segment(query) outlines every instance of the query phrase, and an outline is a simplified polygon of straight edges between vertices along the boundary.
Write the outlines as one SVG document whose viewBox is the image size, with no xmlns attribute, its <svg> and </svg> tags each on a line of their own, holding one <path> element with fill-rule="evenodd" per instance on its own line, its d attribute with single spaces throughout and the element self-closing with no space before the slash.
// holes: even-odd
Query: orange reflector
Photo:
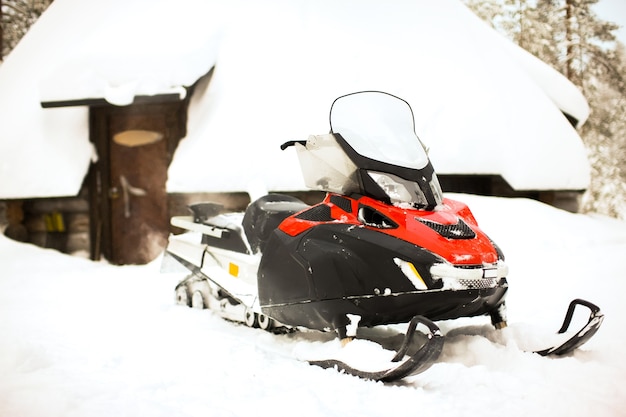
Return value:
<svg viewBox="0 0 626 417">
<path fill-rule="evenodd" d="M 229 273 L 235 277 L 238 277 L 239 272 L 239 268 L 238 265 L 231 263 L 229 263 Z"/>
</svg>

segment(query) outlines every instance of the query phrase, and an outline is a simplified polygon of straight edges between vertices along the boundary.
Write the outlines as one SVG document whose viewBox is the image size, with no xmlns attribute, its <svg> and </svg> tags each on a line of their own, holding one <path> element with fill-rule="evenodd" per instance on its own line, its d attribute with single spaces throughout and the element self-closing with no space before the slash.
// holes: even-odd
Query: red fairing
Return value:
<svg viewBox="0 0 626 417">
<path fill-rule="evenodd" d="M 480 230 L 475 219 L 467 205 L 461 202 L 445 198 L 443 203 L 434 211 L 426 211 L 400 207 L 386 204 L 374 199 L 364 196 L 358 199 L 340 196 L 351 201 L 352 207 L 352 212 L 346 211 L 331 202 L 329 193 L 321 204 L 329 206 L 332 219 L 323 222 L 300 219 L 293 215 L 281 223 L 279 229 L 293 237 L 313 227 L 317 224 L 337 222 L 368 228 L 412 243 L 440 256 L 452 264 L 461 265 L 481 265 L 485 263 L 494 263 L 498 261 L 498 255 L 489 238 Z M 461 219 L 474 231 L 475 237 L 462 239 L 457 238 L 451 239 L 444 236 L 419 220 L 444 225 L 456 225 Z M 366 224 L 358 218 L 359 208 L 364 206 L 372 209 L 394 222 L 398 226 L 393 228 L 383 228 Z"/>
</svg>

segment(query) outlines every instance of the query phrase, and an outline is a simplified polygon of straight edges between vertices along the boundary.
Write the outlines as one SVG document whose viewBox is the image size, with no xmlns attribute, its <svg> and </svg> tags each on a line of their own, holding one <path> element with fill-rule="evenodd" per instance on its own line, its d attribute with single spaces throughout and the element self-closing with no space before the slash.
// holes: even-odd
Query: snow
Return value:
<svg viewBox="0 0 626 417">
<path fill-rule="evenodd" d="M 91 98 L 104 98 L 111 103 L 120 106 L 131 104 L 135 96 L 177 93 L 185 97 L 184 87 L 189 87 L 215 64 L 220 33 L 222 25 L 218 17 L 228 12 L 216 2 L 201 2 L 194 0 L 182 0 L 177 2 L 175 7 L 168 1 L 154 1 L 147 8 L 143 2 L 114 0 L 100 17 L 101 21 L 115 21 L 115 30 L 106 24 L 98 25 L 73 43 L 73 49 L 65 61 L 59 61 L 39 83 L 40 101 L 77 100 Z M 67 13 L 81 1 L 65 0 L 61 6 L 51 5 L 63 9 L 60 13 Z M 175 37 L 169 28 L 175 28 Z"/>
<path fill-rule="evenodd" d="M 414 414 L 446 416 L 471 415 L 494 416 L 626 416 L 626 362 L 622 359 L 626 338 L 626 308 L 621 297 L 626 293 L 626 221 L 569 213 L 529 200 L 457 195 L 447 195 L 468 203 L 481 227 L 503 248 L 510 268 L 508 304 L 509 327 L 501 331 L 493 330 L 487 317 L 438 322 L 447 339 L 440 359 L 426 372 L 392 385 L 372 382 L 311 366 L 297 359 L 338 345 L 332 334 L 306 332 L 278 336 L 225 321 L 210 312 L 175 306 L 174 287 L 182 275 L 176 272 L 161 273 L 159 260 L 144 266 L 114 266 L 11 241 L 0 236 L 0 415 L 29 417 L 138 415 L 161 416 L 239 416 L 262 415 L 287 416 L 370 416 Z M 521 348 L 538 345 L 559 328 L 569 301 L 580 296 L 600 305 L 607 318 L 596 336 L 573 355 L 555 359 L 522 352 Z M 348 346 L 357 360 L 367 352 L 376 353 L 376 345 L 361 343 Z"/>
<path fill-rule="evenodd" d="M 555 103 L 584 121 L 589 111 L 580 92 L 556 71 L 518 50 L 476 17 L 458 0 L 398 0 L 392 8 L 378 0 L 319 0 L 232 1 L 184 0 L 175 4 L 165 0 L 113 0 L 103 6 L 99 1 L 55 0 L 0 68 L 0 199 L 76 195 L 94 155 L 88 137 L 88 113 L 86 108 L 41 109 L 40 101 L 103 98 L 116 105 L 127 104 L 135 95 L 180 94 L 216 65 L 210 83 L 203 79 L 191 98 L 187 137 L 180 143 L 170 167 L 167 187 L 170 192 L 245 191 L 252 181 L 262 181 L 269 190 L 301 190 L 305 188 L 293 156 L 277 148 L 282 142 L 328 132 L 328 107 L 337 96 L 361 90 L 383 90 L 408 100 L 416 116 L 416 132 L 429 148 L 437 171 L 446 174 L 501 174 L 516 189 L 584 189 L 589 183 L 589 166 L 581 139 L 561 114 Z M 559 156 L 559 170 L 554 170 L 554 154 Z"/>
<path fill-rule="evenodd" d="M 138 95 L 177 94 L 183 98 L 186 93 L 185 86 L 190 86 L 214 65 L 221 23 L 228 20 L 218 2 L 191 0 L 177 1 L 175 7 L 169 1 L 137 1 L 115 0 L 106 2 L 74 0 L 54 1 L 1 65 L 0 76 L 0 198 L 15 198 L 73 196 L 79 192 L 94 152 L 89 141 L 88 107 L 43 109 L 40 102 L 104 98 L 114 105 L 127 105 Z"/>
<path fill-rule="evenodd" d="M 589 166 L 582 141 L 554 104 L 560 89 L 569 110 L 585 120 L 588 110 L 583 96 L 560 74 L 543 63 L 522 64 L 534 57 L 519 52 L 468 10 L 459 2 L 452 0 L 433 2 L 402 1 L 392 10 L 378 1 L 318 1 L 313 8 L 304 0 L 253 5 L 249 16 L 263 15 L 263 20 L 239 15 L 224 33 L 210 85 L 191 101 L 189 113 L 189 134 L 179 145 L 170 168 L 167 186 L 169 191 L 180 192 L 245 190 L 250 179 L 263 179 L 270 190 L 299 190 L 304 188 L 294 161 L 278 147 L 288 140 L 300 140 L 329 131 L 328 113 L 334 98 L 356 91 L 381 90 L 403 98 L 413 107 L 416 134 L 430 149 L 431 160 L 439 174 L 500 174 L 516 189 L 585 189 L 589 181 Z M 202 172 L 189 173 L 189 167 L 204 166 Z M 559 155 L 559 170 L 554 170 L 554 155 Z M 212 181 L 220 175 L 225 181 Z"/>
</svg>

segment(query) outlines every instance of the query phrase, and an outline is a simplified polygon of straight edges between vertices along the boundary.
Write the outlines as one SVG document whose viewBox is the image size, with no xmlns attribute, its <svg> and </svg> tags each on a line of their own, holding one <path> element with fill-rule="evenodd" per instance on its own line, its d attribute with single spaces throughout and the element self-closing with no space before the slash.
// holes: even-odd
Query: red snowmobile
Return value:
<svg viewBox="0 0 626 417">
<path fill-rule="evenodd" d="M 389 366 L 376 371 L 358 369 L 335 359 L 309 361 L 317 365 L 336 368 L 365 378 L 389 381 L 424 371 L 438 358 L 443 345 L 443 337 L 434 321 L 487 314 L 496 328 L 506 327 L 505 306 L 507 268 L 502 250 L 479 228 L 469 208 L 463 203 L 443 197 L 439 182 L 424 146 L 415 134 L 413 111 L 406 101 L 384 92 L 367 91 L 340 96 L 331 105 L 329 134 L 310 136 L 307 140 L 286 142 L 281 148 L 295 147 L 307 187 L 328 193 L 321 203 L 311 206 L 289 195 L 270 194 L 252 202 L 243 213 L 224 213 L 219 204 L 201 203 L 190 206 L 193 216 L 172 217 L 172 224 L 189 232 L 170 237 L 167 252 L 193 272 L 175 288 L 178 302 L 190 306 L 214 309 L 226 318 L 264 329 L 310 329 L 335 332 L 345 342 L 357 336 L 357 328 L 409 322 L 403 342 Z M 564 343 L 538 352 L 543 355 L 568 353 L 594 336 L 604 318 L 598 307 L 584 300 L 573 300 L 560 333 L 567 331 L 575 308 L 581 304 L 591 309 L 588 323 Z M 418 348 L 410 348 L 418 324 L 426 328 L 427 342 Z"/>
</svg>

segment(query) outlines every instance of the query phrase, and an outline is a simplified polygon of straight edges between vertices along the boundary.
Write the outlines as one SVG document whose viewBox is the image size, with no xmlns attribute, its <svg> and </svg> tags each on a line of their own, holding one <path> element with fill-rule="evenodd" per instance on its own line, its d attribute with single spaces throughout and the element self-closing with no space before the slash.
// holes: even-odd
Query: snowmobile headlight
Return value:
<svg viewBox="0 0 626 417">
<path fill-rule="evenodd" d="M 373 171 L 367 171 L 368 174 L 385 193 L 390 199 L 393 204 L 400 204 L 398 203 L 410 204 L 413 206 L 427 206 L 428 202 L 424 194 L 415 182 L 405 180 L 397 176 L 392 174 Z"/>
<path fill-rule="evenodd" d="M 399 258 L 394 258 L 394 261 L 398 266 L 407 278 L 409 279 L 416 289 L 421 290 L 427 290 L 428 288 L 424 280 L 419 273 L 415 267 L 411 262 L 405 261 Z"/>
<path fill-rule="evenodd" d="M 367 173 L 390 198 L 394 202 L 411 202 L 411 195 L 404 184 L 401 183 L 388 174 L 370 171 Z"/>
</svg>

